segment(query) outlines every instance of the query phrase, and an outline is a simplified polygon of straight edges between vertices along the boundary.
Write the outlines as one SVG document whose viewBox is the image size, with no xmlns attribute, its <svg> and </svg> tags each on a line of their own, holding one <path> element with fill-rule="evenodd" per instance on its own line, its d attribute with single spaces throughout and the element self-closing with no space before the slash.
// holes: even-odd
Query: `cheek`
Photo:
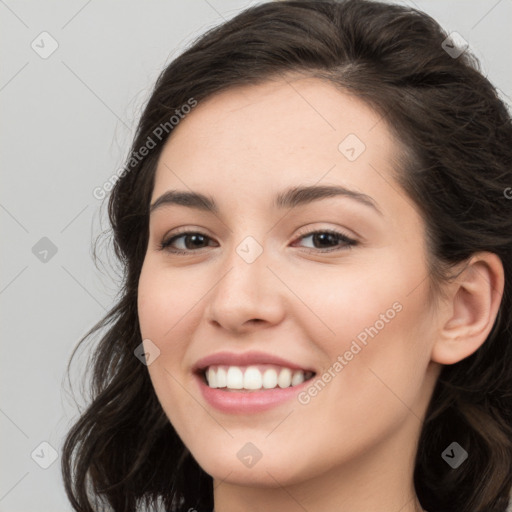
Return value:
<svg viewBox="0 0 512 512">
<path fill-rule="evenodd" d="M 324 325 L 322 341 L 326 352 L 334 356 L 349 348 L 352 340 L 359 339 L 362 343 L 386 331 L 390 332 L 389 325 L 394 324 L 396 328 L 403 320 L 403 311 L 406 305 L 411 315 L 420 312 L 414 303 L 417 298 L 411 292 L 418 284 L 418 270 L 414 265 L 404 266 L 391 255 L 387 258 L 382 256 L 378 258 L 370 258 L 363 264 L 334 268 L 332 272 L 317 273 L 301 281 L 300 298 L 317 316 L 317 337 L 322 331 L 320 326 Z"/>
<path fill-rule="evenodd" d="M 168 340 L 172 340 L 172 351 L 180 350 L 182 344 L 181 340 L 186 340 L 186 328 L 192 324 L 191 320 L 200 308 L 196 308 L 206 290 L 196 284 L 197 280 L 188 277 L 186 271 L 170 272 L 150 261 L 144 264 L 139 281 L 138 294 L 138 313 L 142 338 L 148 338 L 157 344 L 162 352 L 169 351 Z"/>
<path fill-rule="evenodd" d="M 141 335 L 143 340 L 148 339 L 158 347 L 160 354 L 147 368 L 156 394 L 171 423 L 180 431 L 186 430 L 187 424 L 186 419 L 197 404 L 188 393 L 183 392 L 184 387 L 190 386 L 183 372 L 183 361 L 192 333 L 187 330 L 192 323 L 195 312 L 193 305 L 198 302 L 198 290 L 186 285 L 183 279 L 176 281 L 176 273 L 171 273 L 154 264 L 151 260 L 146 260 L 142 269 L 138 289 L 138 312 Z"/>
<path fill-rule="evenodd" d="M 310 295 L 317 297 L 314 308 L 327 328 L 317 330 L 316 340 L 327 355 L 326 367 L 322 369 L 325 379 L 337 383 L 325 385 L 330 389 L 328 403 L 349 402 L 370 410 L 381 409 L 384 398 L 400 403 L 393 392 L 411 404 L 421 385 L 429 360 L 430 348 L 433 335 L 431 320 L 427 306 L 428 280 L 419 278 L 423 275 L 420 258 L 410 258 L 408 263 L 391 257 L 379 259 L 369 266 L 323 280 L 316 280 L 315 289 Z M 320 293 L 319 285 L 324 287 L 325 293 Z"/>
</svg>

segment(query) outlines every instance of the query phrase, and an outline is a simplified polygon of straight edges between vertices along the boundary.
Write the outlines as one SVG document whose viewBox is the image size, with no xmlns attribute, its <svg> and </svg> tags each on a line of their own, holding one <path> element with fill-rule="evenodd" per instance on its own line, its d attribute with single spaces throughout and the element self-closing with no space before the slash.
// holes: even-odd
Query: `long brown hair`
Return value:
<svg viewBox="0 0 512 512">
<path fill-rule="evenodd" d="M 148 211 L 156 165 L 164 143 L 173 131 L 168 119 L 192 98 L 198 102 L 232 86 L 258 83 L 292 71 L 324 79 L 359 97 L 381 114 L 408 151 L 396 179 L 421 210 L 427 225 L 430 277 L 433 286 L 448 278 L 451 264 L 462 262 L 478 251 L 491 251 L 500 257 L 505 269 L 505 289 L 497 319 L 486 342 L 470 357 L 442 369 L 422 427 L 414 475 L 416 491 L 423 507 L 430 511 L 473 512 L 505 512 L 512 487 L 512 331 L 512 129 L 510 115 L 491 83 L 480 73 L 477 61 L 467 51 L 456 57 L 446 52 L 443 43 L 448 36 L 430 16 L 411 8 L 366 0 L 328 1 L 305 0 L 264 3 L 247 10 L 203 35 L 162 71 L 140 120 L 125 171 L 116 183 L 108 203 L 115 252 L 125 271 L 117 305 L 79 342 L 97 335 L 100 339 L 92 357 L 91 403 L 69 431 L 63 448 L 62 469 L 67 494 L 75 511 L 112 510 L 116 512 L 134 512 L 144 506 L 163 506 L 166 510 L 211 509 L 213 505 L 212 478 L 199 467 L 172 427 L 155 394 L 146 368 L 133 354 L 141 342 L 137 308 L 138 281 L 148 241 Z M 440 455 L 454 439 L 470 454 L 458 469 L 452 469 Z M 144 158 L 134 160 L 133 156 L 151 137 L 155 145 Z M 164 136 L 155 137 L 155 129 L 168 122 Z"/>
</svg>

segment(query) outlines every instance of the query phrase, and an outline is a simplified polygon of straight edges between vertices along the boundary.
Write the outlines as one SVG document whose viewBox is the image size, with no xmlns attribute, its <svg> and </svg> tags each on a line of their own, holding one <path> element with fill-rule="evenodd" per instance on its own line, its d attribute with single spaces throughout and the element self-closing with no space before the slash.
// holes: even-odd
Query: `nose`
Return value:
<svg viewBox="0 0 512 512">
<path fill-rule="evenodd" d="M 208 296 L 209 301 L 205 311 L 208 321 L 216 327 L 238 334 L 275 325 L 281 322 L 284 316 L 286 287 L 278 276 L 279 272 L 275 270 L 264 252 L 254 261 L 249 263 L 236 253 L 229 260 L 226 269 Z"/>
</svg>

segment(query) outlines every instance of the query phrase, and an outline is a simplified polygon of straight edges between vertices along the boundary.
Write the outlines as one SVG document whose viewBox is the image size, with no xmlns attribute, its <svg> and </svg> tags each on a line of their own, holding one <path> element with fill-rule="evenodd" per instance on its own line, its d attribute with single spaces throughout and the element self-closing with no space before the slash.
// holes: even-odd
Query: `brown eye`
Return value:
<svg viewBox="0 0 512 512">
<path fill-rule="evenodd" d="M 340 232 L 332 230 L 317 230 L 319 231 L 314 231 L 301 236 L 298 240 L 304 240 L 311 237 L 313 244 L 312 251 L 323 252 L 329 252 L 338 250 L 342 250 L 345 248 L 349 248 L 357 244 L 357 241 Z M 316 247 L 318 245 L 321 247 Z"/>
<path fill-rule="evenodd" d="M 184 232 L 166 239 L 160 244 L 160 249 L 168 251 L 177 254 L 186 254 L 197 251 L 197 249 L 203 249 L 207 240 L 211 240 L 211 238 L 203 233 L 188 231 L 189 232 Z M 182 247 L 177 248 L 172 246 L 180 239 L 182 239 L 181 243 Z"/>
</svg>

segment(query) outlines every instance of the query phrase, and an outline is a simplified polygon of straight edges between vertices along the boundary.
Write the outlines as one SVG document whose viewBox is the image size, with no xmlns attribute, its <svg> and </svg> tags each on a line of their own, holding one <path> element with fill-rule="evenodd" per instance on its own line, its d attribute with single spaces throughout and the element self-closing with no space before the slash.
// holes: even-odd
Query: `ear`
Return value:
<svg viewBox="0 0 512 512">
<path fill-rule="evenodd" d="M 458 276 L 446 286 L 446 300 L 442 302 L 442 310 L 438 311 L 437 319 L 439 323 L 437 339 L 433 347 L 431 357 L 433 361 L 446 365 L 457 363 L 474 353 L 486 340 L 493 327 L 501 302 L 504 286 L 504 272 L 502 262 L 496 254 L 487 252 L 473 254 Z"/>
</svg>

